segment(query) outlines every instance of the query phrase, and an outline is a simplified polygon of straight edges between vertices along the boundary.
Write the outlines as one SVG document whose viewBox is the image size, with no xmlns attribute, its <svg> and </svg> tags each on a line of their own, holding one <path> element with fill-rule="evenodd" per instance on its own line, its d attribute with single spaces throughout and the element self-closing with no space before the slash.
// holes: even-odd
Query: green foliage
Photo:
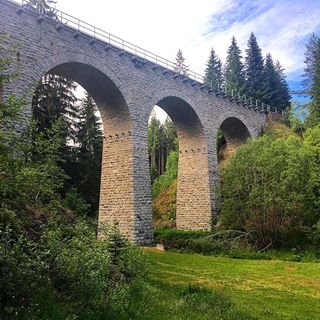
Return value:
<svg viewBox="0 0 320 320">
<path fill-rule="evenodd" d="M 314 224 L 309 235 L 309 237 L 315 245 L 319 246 L 320 244 L 320 220 L 315 224 Z"/>
<path fill-rule="evenodd" d="M 96 105 L 93 99 L 87 94 L 78 110 L 79 116 L 78 130 L 75 136 L 76 147 L 73 148 L 76 155 L 76 159 L 67 159 L 66 171 L 71 177 L 71 184 L 76 185 L 78 190 L 85 201 L 89 203 L 91 207 L 91 211 L 96 214 L 98 207 L 100 191 L 101 164 L 102 160 L 102 144 L 103 146 L 101 126 L 96 115 L 97 109 Z"/>
<path fill-rule="evenodd" d="M 188 75 L 188 66 L 184 63 L 185 61 L 185 57 L 184 59 L 183 54 L 181 50 L 182 49 L 179 49 L 176 56 L 175 60 L 176 65 L 175 66 L 175 71 L 180 74 L 186 76 Z"/>
<path fill-rule="evenodd" d="M 221 60 L 219 58 L 216 54 L 214 50 L 215 49 L 211 49 L 210 57 L 209 58 L 205 72 L 204 83 L 205 83 L 211 87 L 216 89 L 221 88 L 222 82 L 223 84 L 222 64 Z"/>
<path fill-rule="evenodd" d="M 279 61 L 277 61 L 275 65 L 275 69 L 280 79 L 280 83 L 278 83 L 278 94 L 274 96 L 274 99 L 272 99 L 271 104 L 277 108 L 281 110 L 286 110 L 289 106 L 290 108 L 290 101 L 291 97 L 289 93 L 289 89 L 288 85 L 284 71 L 284 69 L 281 65 Z"/>
<path fill-rule="evenodd" d="M 315 49 L 315 56 L 314 71 L 314 75 L 312 80 L 311 93 L 311 98 L 312 100 L 309 107 L 310 113 L 308 121 L 310 122 L 310 126 L 314 126 L 320 124 L 320 40 L 318 40 L 317 46 Z"/>
<path fill-rule="evenodd" d="M 156 229 L 154 235 L 156 243 L 160 243 L 164 245 L 165 249 L 170 250 L 187 253 L 196 253 L 206 255 L 221 255 L 239 259 L 269 260 L 270 256 L 267 254 L 258 252 L 249 246 L 246 238 L 248 235 L 243 232 L 235 231 L 228 231 L 215 233 L 202 231 L 187 231 L 168 229 Z"/>
<path fill-rule="evenodd" d="M 320 91 L 319 87 L 320 83 L 320 40 L 318 36 L 314 34 L 312 34 L 306 46 L 305 57 L 305 69 L 304 78 L 302 83 L 305 89 L 309 93 L 311 100 L 307 106 L 308 113 L 305 119 L 304 123 L 307 128 L 317 126 L 320 122 Z"/>
<path fill-rule="evenodd" d="M 168 157 L 171 151 L 176 151 L 178 148 L 178 142 L 177 133 L 173 124 L 168 116 L 166 120 L 163 124 L 156 118 L 155 114 L 152 114 L 148 126 L 148 149 L 150 160 L 150 166 L 151 182 L 153 183 L 155 179 L 163 174 L 167 165 Z"/>
<path fill-rule="evenodd" d="M 317 54 L 319 43 L 320 45 L 320 40 L 318 36 L 317 35 L 313 33 L 310 37 L 306 45 L 305 58 L 305 67 L 304 72 L 305 72 L 303 76 L 304 77 L 303 81 L 303 85 L 305 89 L 310 90 L 313 85 L 316 71 L 317 58 L 318 52 Z"/>
<path fill-rule="evenodd" d="M 255 35 L 251 33 L 246 51 L 245 64 L 245 71 L 246 87 L 245 89 L 246 95 L 254 99 L 257 99 L 263 101 L 266 97 L 267 92 L 268 88 L 266 83 L 264 79 L 264 61 L 262 56 L 261 49 L 258 44 Z"/>
<path fill-rule="evenodd" d="M 179 155 L 177 151 L 173 151 L 169 154 L 165 173 L 155 180 L 152 186 L 152 194 L 153 198 L 157 197 L 158 194 L 163 191 L 170 186 L 171 183 L 177 178 L 178 168 L 178 159 Z"/>
<path fill-rule="evenodd" d="M 77 85 L 70 79 L 52 74 L 47 74 L 42 78 L 37 87 L 32 102 L 33 116 L 35 120 L 36 126 L 39 132 L 44 132 L 48 129 L 50 129 L 55 122 L 63 119 L 66 124 L 64 133 L 66 140 L 74 140 L 75 127 L 79 117 L 78 116 L 77 109 L 75 105 L 77 99 L 74 94 L 74 91 Z"/>
<path fill-rule="evenodd" d="M 235 37 L 232 37 L 232 41 L 227 51 L 227 55 L 224 72 L 225 86 L 229 92 L 234 90 L 234 94 L 237 93 L 243 94 L 244 92 L 245 81 L 243 68 L 244 68 L 242 61 L 241 51 L 237 44 Z"/>
<path fill-rule="evenodd" d="M 267 89 L 262 101 L 267 104 L 271 105 L 279 110 L 283 110 L 290 106 L 290 99 L 288 86 L 285 79 L 281 66 L 278 61 L 276 67 L 270 54 L 267 54 L 264 67 L 263 74 L 264 81 L 266 84 Z"/>
<path fill-rule="evenodd" d="M 80 196 L 76 188 L 74 187 L 73 187 L 66 193 L 65 198 L 63 202 L 65 207 L 78 214 L 83 217 L 88 216 L 89 212 L 90 205 Z"/>
<path fill-rule="evenodd" d="M 302 136 L 305 130 L 305 125 L 303 120 L 301 119 L 305 118 L 305 115 L 306 105 L 299 105 L 295 103 L 291 103 L 290 107 L 286 109 L 284 116 L 285 122 L 292 130 L 294 132 Z"/>
<path fill-rule="evenodd" d="M 14 125 L 2 127 L 20 117 L 24 106 L 22 101 L 10 97 L 0 105 L 1 122 L 0 129 L 0 302 L 0 318 L 13 320 L 36 319 L 83 319 L 128 318 L 131 291 L 135 281 L 146 278 L 146 264 L 141 251 L 122 237 L 116 230 L 100 231 L 101 240 L 97 240 L 96 225 L 77 217 L 84 215 L 88 207 L 72 188 L 65 199 L 61 199 L 61 189 L 64 185 L 65 175 L 61 168 L 62 151 L 66 141 L 64 128 L 66 123 L 62 117 L 58 117 L 43 131 L 39 129 L 39 123 L 32 122 L 20 136 L 14 133 Z"/>
<path fill-rule="evenodd" d="M 303 225 L 311 225 L 319 218 L 319 165 L 315 162 L 316 158 L 315 153 L 308 143 L 297 137 L 290 135 L 286 138 L 274 138 L 268 134 L 256 140 L 252 140 L 240 147 L 235 155 L 222 170 L 223 183 L 220 191 L 221 197 L 221 223 L 224 228 L 242 230 L 252 234 L 258 247 L 264 247 L 271 244 L 275 246 L 284 243 L 288 243 L 290 233 L 300 231 Z"/>
</svg>

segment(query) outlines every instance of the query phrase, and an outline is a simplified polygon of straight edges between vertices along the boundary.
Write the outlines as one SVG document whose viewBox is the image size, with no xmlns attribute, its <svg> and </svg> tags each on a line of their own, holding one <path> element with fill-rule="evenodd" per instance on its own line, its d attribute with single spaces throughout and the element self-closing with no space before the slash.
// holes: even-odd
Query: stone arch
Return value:
<svg viewBox="0 0 320 320">
<path fill-rule="evenodd" d="M 58 55 L 54 55 L 44 59 L 34 65 L 27 78 L 29 82 L 28 92 L 32 92 L 43 75 L 49 72 L 68 77 L 77 82 L 86 89 L 95 101 L 101 114 L 104 131 L 101 180 L 99 211 L 99 224 L 117 225 L 121 233 L 129 239 L 143 243 L 137 236 L 139 230 L 137 230 L 135 200 L 134 171 L 134 144 L 132 130 L 132 122 L 130 112 L 126 98 L 128 95 L 122 83 L 112 70 L 92 57 L 74 52 L 68 52 Z M 150 235 L 146 242 L 150 241 Z"/>
<path fill-rule="evenodd" d="M 228 117 L 221 123 L 220 128 L 225 138 L 227 143 L 232 144 L 238 146 L 243 143 L 249 138 L 252 136 L 248 128 L 243 121 L 236 117 Z"/>
<path fill-rule="evenodd" d="M 198 115 L 189 98 L 183 95 L 178 90 L 166 89 L 155 94 L 150 101 L 148 108 L 150 114 L 153 107 L 157 105 L 163 109 L 169 116 L 172 120 L 177 130 L 179 142 L 179 157 L 178 170 L 177 193 L 176 218 L 176 223 L 177 229 L 190 230 L 210 230 L 212 218 L 210 194 L 208 157 L 208 146 L 207 139 L 204 128 Z"/>
<path fill-rule="evenodd" d="M 249 127 L 245 122 L 245 121 L 238 116 L 230 116 L 223 119 L 220 123 L 219 129 L 220 129 L 223 135 L 225 141 L 225 145 L 223 147 L 223 152 L 218 156 L 223 158 L 222 159 L 229 156 L 234 153 L 237 148 L 242 144 L 246 142 L 246 140 L 252 137 L 254 133 L 249 131 Z"/>
<path fill-rule="evenodd" d="M 34 90 L 42 76 L 47 73 L 52 72 L 72 79 L 77 82 L 87 90 L 94 99 L 100 111 L 104 127 L 110 132 L 116 119 L 121 119 L 115 127 L 119 131 L 119 127 L 127 127 L 129 123 L 131 128 L 131 118 L 129 108 L 125 98 L 129 95 L 125 87 L 117 76 L 115 72 L 105 65 L 98 61 L 94 57 L 77 52 L 64 52 L 57 55 L 52 55 L 43 59 L 31 66 L 30 70 L 26 71 L 28 81 L 23 81 L 29 86 L 24 90 L 33 94 Z M 113 119 L 113 122 L 108 121 L 108 119 Z"/>
</svg>

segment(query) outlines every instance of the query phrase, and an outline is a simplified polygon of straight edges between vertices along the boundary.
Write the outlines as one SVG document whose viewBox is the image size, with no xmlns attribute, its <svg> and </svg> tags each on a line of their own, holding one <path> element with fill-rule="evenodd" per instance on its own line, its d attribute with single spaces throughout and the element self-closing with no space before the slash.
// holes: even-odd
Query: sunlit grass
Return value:
<svg viewBox="0 0 320 320">
<path fill-rule="evenodd" d="M 214 291 L 225 292 L 232 300 L 238 308 L 257 319 L 320 319 L 320 264 L 312 262 L 297 262 L 273 260 L 269 261 L 259 260 L 240 260 L 221 257 L 214 257 L 198 255 L 171 253 L 161 253 L 148 249 L 146 254 L 150 263 L 151 278 L 156 283 L 171 286 L 178 286 L 195 285 Z"/>
</svg>

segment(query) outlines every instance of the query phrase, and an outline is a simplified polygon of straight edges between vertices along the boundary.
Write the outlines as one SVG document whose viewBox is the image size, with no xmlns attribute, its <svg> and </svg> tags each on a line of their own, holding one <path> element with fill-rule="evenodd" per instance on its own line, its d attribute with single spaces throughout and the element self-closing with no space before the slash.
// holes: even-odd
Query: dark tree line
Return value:
<svg viewBox="0 0 320 320">
<path fill-rule="evenodd" d="M 263 57 L 255 35 L 251 33 L 245 53 L 244 63 L 241 51 L 237 44 L 235 37 L 233 37 L 230 45 L 227 51 L 227 57 L 223 68 L 221 61 L 212 48 L 205 72 L 205 83 L 215 88 L 222 88 L 234 94 L 246 95 L 254 100 L 258 100 L 264 103 L 283 110 L 290 106 L 290 97 L 287 83 L 285 79 L 284 70 L 278 61 L 275 63 L 270 53 Z"/>
<path fill-rule="evenodd" d="M 61 125 L 62 135 L 64 141 L 61 152 L 61 158 L 59 162 L 60 167 L 68 177 L 61 192 L 65 194 L 69 192 L 78 192 L 81 196 L 91 207 L 91 212 L 96 212 L 98 208 L 100 183 L 101 162 L 102 152 L 102 133 L 100 124 L 96 114 L 97 108 L 92 98 L 87 93 L 83 100 L 79 101 L 75 95 L 77 84 L 70 79 L 51 74 L 46 74 L 41 80 L 36 90 L 33 100 L 33 115 L 36 131 L 46 135 L 58 121 Z"/>
</svg>

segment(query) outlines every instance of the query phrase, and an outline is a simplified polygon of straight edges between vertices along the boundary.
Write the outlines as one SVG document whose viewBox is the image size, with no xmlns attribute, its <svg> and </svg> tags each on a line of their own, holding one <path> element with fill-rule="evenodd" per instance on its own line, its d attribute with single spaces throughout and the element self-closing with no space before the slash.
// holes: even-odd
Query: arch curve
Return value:
<svg viewBox="0 0 320 320">
<path fill-rule="evenodd" d="M 212 220 L 211 201 L 209 177 L 208 152 L 208 146 L 207 137 L 203 126 L 196 111 L 188 97 L 181 94 L 178 90 L 165 89 L 156 93 L 150 100 L 149 105 L 150 114 L 153 107 L 157 105 L 163 109 L 168 114 L 175 126 L 178 134 L 179 144 L 178 178 L 177 185 L 176 210 L 176 225 L 177 229 L 190 230 L 210 230 Z"/>
<path fill-rule="evenodd" d="M 124 87 L 120 80 L 112 70 L 100 61 L 96 61 L 93 57 L 75 52 L 64 52 L 60 54 L 51 56 L 42 60 L 34 65 L 27 77 L 29 81 L 30 90 L 35 88 L 42 76 L 48 73 L 51 73 L 70 78 L 85 88 L 95 101 L 100 112 L 104 129 L 101 181 L 99 211 L 99 223 L 105 223 L 108 225 L 117 225 L 121 233 L 131 240 L 138 240 L 137 233 L 135 197 L 135 182 L 133 178 L 134 166 L 134 145 L 132 133 L 132 121 L 128 103 L 127 102 L 128 93 Z M 144 240 L 147 242 L 151 240 L 149 233 Z"/>
<path fill-rule="evenodd" d="M 251 135 L 248 128 L 239 118 L 235 117 L 228 117 L 222 122 L 220 126 L 220 130 L 221 130 L 227 143 L 228 144 L 232 144 L 236 146 L 237 146 L 243 143 L 249 138 L 251 138 Z"/>
</svg>

